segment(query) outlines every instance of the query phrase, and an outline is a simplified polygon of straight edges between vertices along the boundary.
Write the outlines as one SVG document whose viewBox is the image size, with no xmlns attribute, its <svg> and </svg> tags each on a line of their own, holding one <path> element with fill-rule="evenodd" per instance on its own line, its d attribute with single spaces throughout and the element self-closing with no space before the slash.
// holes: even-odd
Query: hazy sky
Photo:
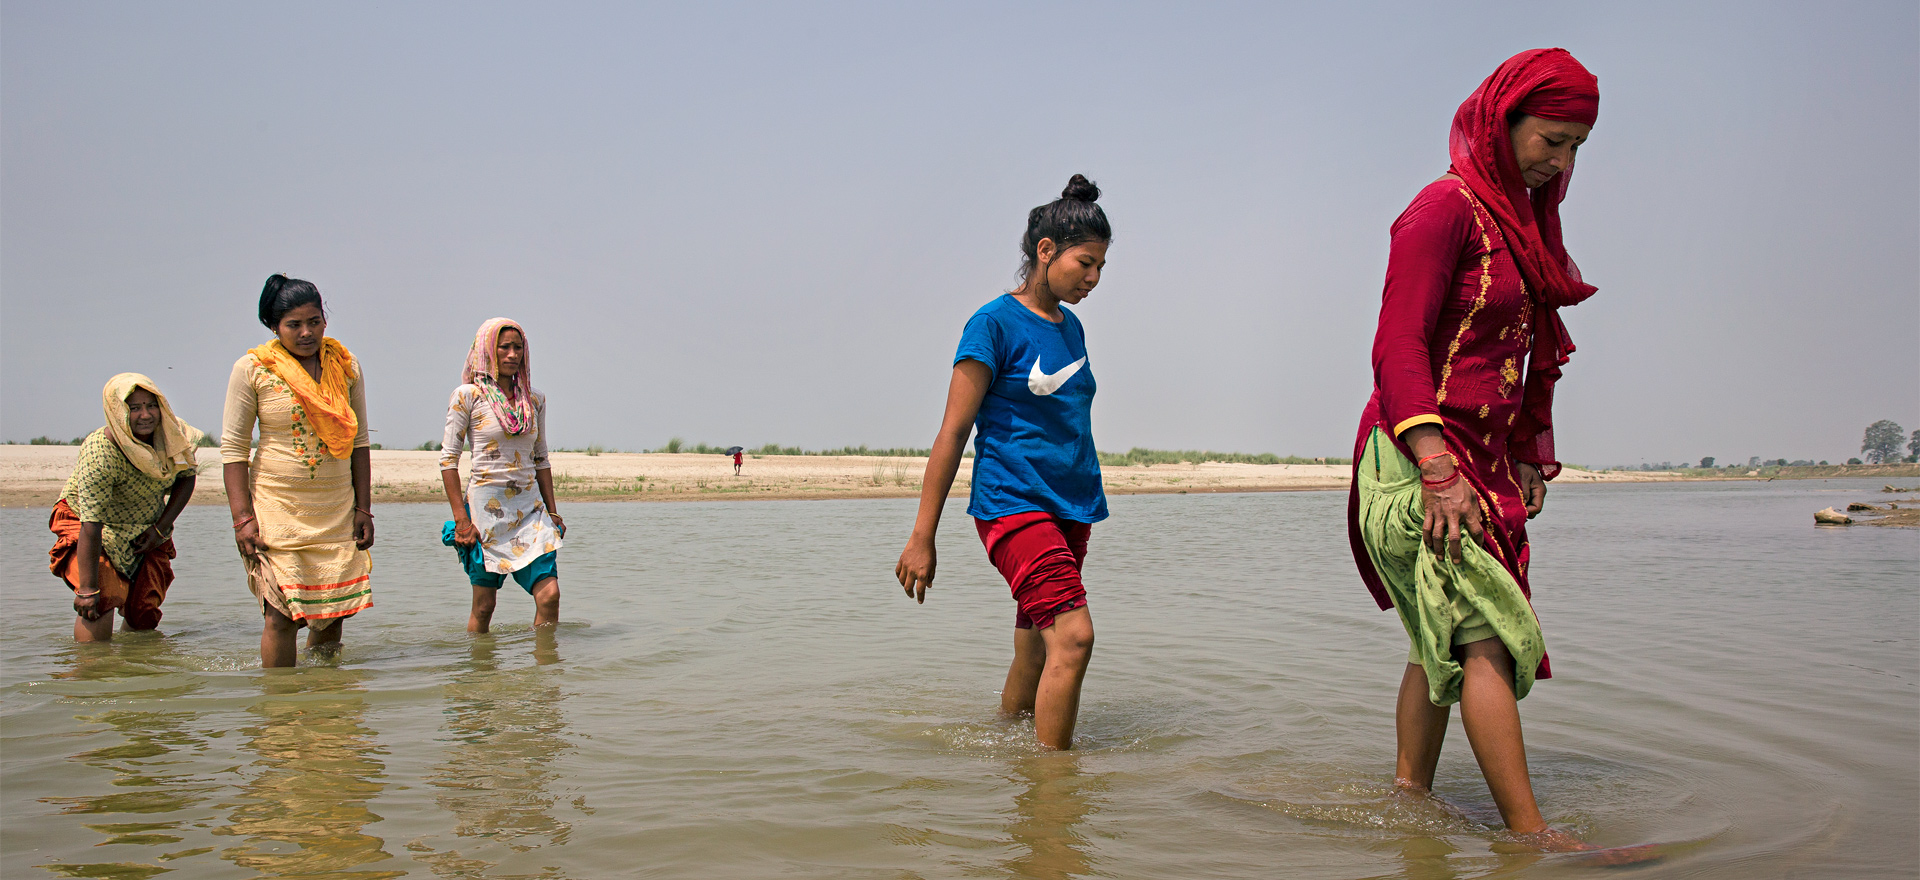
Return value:
<svg viewBox="0 0 1920 880">
<path fill-rule="evenodd" d="M 1371 382 L 1369 356 L 1391 220 L 1446 164 L 1446 133 L 1456 105 L 1504 58 L 1527 47 L 1566 46 L 1600 77 L 1603 108 L 1563 211 L 1568 247 L 1600 294 L 1563 314 L 1578 348 L 1557 396 L 1561 456 L 1590 464 L 1751 456 L 1844 460 L 1876 418 L 1920 428 L 1920 18 L 1915 3 L 1381 4 L 692 4 L 94 3 L 6 1 L 0 16 L 0 437 L 76 436 L 100 424 L 99 387 L 121 370 L 152 374 L 191 423 L 216 432 L 230 365 L 268 333 L 254 319 L 260 284 L 277 270 L 318 283 L 339 338 L 364 360 L 374 439 L 392 448 L 436 438 L 474 328 L 495 314 L 524 321 L 556 446 L 655 447 L 671 436 L 716 443 L 927 445 L 935 432 L 959 329 L 974 308 L 1013 285 L 1024 215 L 1080 171 L 1099 182 L 1116 234 L 1104 282 L 1079 309 L 1101 390 L 1093 412 L 1097 444 L 1346 456 Z"/>
</svg>

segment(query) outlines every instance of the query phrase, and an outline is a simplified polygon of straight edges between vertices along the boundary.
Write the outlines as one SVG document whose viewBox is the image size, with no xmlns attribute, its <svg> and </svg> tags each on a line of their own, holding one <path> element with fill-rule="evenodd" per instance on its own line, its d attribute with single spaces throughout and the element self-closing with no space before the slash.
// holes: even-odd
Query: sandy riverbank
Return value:
<svg viewBox="0 0 1920 880">
<path fill-rule="evenodd" d="M 926 459 L 917 457 L 817 456 L 770 456 L 747 459 L 741 476 L 735 477 L 727 457 L 707 454 L 555 453 L 552 459 L 557 491 L 563 501 L 884 498 L 917 497 Z M 1346 465 L 1267 465 L 1207 463 L 1103 468 L 1107 491 L 1112 494 L 1289 491 L 1346 488 L 1350 476 Z M 0 507 L 48 507 L 57 498 L 78 454 L 78 446 L 0 446 Z M 376 501 L 443 501 L 437 452 L 375 450 L 373 456 Z M 217 449 L 200 450 L 202 472 L 192 501 L 196 504 L 224 503 Z M 1595 473 L 1567 470 L 1560 482 L 1630 482 L 1671 479 L 1658 474 Z M 969 466 L 963 465 L 955 491 L 966 491 Z"/>
</svg>

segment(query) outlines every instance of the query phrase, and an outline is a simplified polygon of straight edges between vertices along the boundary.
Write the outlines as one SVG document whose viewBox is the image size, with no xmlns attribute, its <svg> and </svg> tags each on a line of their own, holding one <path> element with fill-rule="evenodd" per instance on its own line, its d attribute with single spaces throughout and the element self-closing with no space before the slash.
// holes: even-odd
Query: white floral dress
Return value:
<svg viewBox="0 0 1920 880">
<path fill-rule="evenodd" d="M 487 572 L 509 574 L 562 547 L 562 540 L 541 499 L 535 473 L 550 466 L 545 438 L 545 396 L 533 391 L 535 417 L 528 429 L 517 435 L 509 434 L 498 420 L 482 389 L 473 384 L 464 384 L 455 390 L 450 400 L 443 440 L 441 469 L 458 469 L 462 451 L 472 449 L 472 465 L 465 493 L 470 520 L 480 534 L 481 559 Z"/>
</svg>

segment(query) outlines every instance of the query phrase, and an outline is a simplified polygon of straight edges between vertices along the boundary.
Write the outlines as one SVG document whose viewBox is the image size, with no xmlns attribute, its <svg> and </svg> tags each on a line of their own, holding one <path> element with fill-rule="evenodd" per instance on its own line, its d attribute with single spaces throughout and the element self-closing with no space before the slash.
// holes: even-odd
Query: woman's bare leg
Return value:
<svg viewBox="0 0 1920 880">
<path fill-rule="evenodd" d="M 309 651 L 319 650 L 331 653 L 336 651 L 340 648 L 346 617 L 335 621 L 324 629 L 320 630 L 309 627 L 306 646 Z"/>
<path fill-rule="evenodd" d="M 1089 610 L 1085 605 L 1056 617 L 1052 625 L 1041 631 L 1045 649 L 1044 665 L 1035 697 L 1034 708 L 1036 737 L 1043 746 L 1063 750 L 1071 748 L 1083 681 L 1089 664 L 1094 641 L 1094 633 Z"/>
<path fill-rule="evenodd" d="M 114 614 L 110 612 L 90 621 L 76 613 L 73 633 L 75 642 L 98 642 L 111 640 L 113 630 Z M 95 602 L 101 601 L 96 597 Z"/>
<path fill-rule="evenodd" d="M 262 668 L 291 667 L 295 665 L 297 627 L 291 619 L 269 606 L 265 608 L 260 646 Z"/>
<path fill-rule="evenodd" d="M 1429 698 L 1429 680 L 1422 666 L 1409 663 L 1406 667 L 1399 691 L 1396 709 L 1397 754 L 1395 784 L 1404 788 L 1424 792 L 1430 791 L 1450 717 L 1450 707 L 1434 705 Z"/>
<path fill-rule="evenodd" d="M 478 585 L 472 585 L 472 601 L 469 621 L 467 625 L 467 632 L 477 634 L 489 633 L 490 621 L 496 606 L 498 590 Z"/>
<path fill-rule="evenodd" d="M 533 597 L 536 603 L 536 612 L 534 622 L 534 627 L 553 626 L 559 622 L 560 598 L 560 591 L 557 578 L 549 577 L 536 584 L 533 591 Z"/>
<path fill-rule="evenodd" d="M 1479 766 L 1507 826 L 1512 831 L 1530 835 L 1548 828 L 1537 806 L 1531 785 L 1516 698 L 1513 691 L 1513 662 L 1502 641 L 1487 638 L 1461 647 L 1464 678 L 1461 703 L 1464 727 Z"/>
<path fill-rule="evenodd" d="M 1034 712 L 1035 701 L 1047 653 L 1043 636 L 1037 629 L 1016 627 L 1014 631 L 1014 655 L 1002 692 L 1001 715 L 1011 717 Z"/>
</svg>

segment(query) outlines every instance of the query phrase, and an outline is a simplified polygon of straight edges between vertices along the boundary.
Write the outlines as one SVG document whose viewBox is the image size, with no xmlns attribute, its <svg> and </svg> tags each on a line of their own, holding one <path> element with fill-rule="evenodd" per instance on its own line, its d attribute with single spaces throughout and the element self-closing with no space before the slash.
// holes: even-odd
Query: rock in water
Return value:
<svg viewBox="0 0 1920 880">
<path fill-rule="evenodd" d="M 1818 511 L 1815 515 L 1816 524 L 1825 524 L 1848 525 L 1853 524 L 1853 519 L 1831 507 Z"/>
<path fill-rule="evenodd" d="M 1859 502 L 1854 502 L 1847 505 L 1847 510 L 1851 512 L 1856 511 L 1867 511 L 1880 510 L 1881 508 L 1871 504 Z"/>
</svg>

